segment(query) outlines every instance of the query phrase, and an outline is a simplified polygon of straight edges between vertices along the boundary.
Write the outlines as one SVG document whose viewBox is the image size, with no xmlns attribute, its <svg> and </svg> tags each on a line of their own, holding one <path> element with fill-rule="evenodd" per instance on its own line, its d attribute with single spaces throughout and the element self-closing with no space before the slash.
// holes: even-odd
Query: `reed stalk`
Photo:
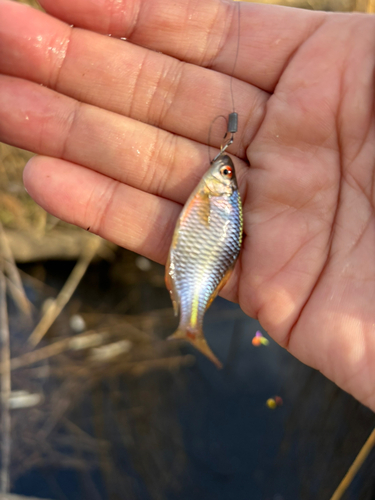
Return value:
<svg viewBox="0 0 375 500">
<path fill-rule="evenodd" d="M 340 500 L 344 494 L 347 489 L 350 485 L 358 471 L 375 445 L 375 427 L 361 449 L 351 466 L 334 493 L 330 500 Z"/>
<path fill-rule="evenodd" d="M 98 236 L 93 236 L 87 244 L 82 254 L 57 297 L 49 306 L 32 333 L 28 339 L 29 343 L 35 347 L 42 339 L 70 299 L 84 275 L 90 263 L 99 249 L 102 240 Z"/>
<path fill-rule="evenodd" d="M 4 274 L 4 266 L 0 264 L 0 349 L 1 365 L 3 369 L 1 373 L 1 431 L 2 435 L 1 448 L 1 470 L 0 474 L 1 492 L 5 494 L 8 493 L 10 481 L 9 476 L 9 471 L 11 447 L 11 421 L 9 403 L 11 388 L 10 357 L 9 329 L 8 322 L 6 291 L 6 280 Z"/>
</svg>

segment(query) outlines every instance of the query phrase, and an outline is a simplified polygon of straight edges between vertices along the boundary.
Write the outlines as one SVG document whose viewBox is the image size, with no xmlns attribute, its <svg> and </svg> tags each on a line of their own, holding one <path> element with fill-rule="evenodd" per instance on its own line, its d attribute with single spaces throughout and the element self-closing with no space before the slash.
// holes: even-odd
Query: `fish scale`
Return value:
<svg viewBox="0 0 375 500">
<path fill-rule="evenodd" d="M 176 314 L 180 308 L 180 319 L 179 326 L 172 338 L 184 338 L 193 344 L 219 366 L 221 365 L 206 343 L 203 333 L 203 316 L 208 306 L 227 280 L 240 251 L 242 236 L 242 210 L 233 163 L 228 155 L 221 154 L 212 162 L 211 166 L 184 206 L 175 230 L 166 268 L 166 284 L 170 291 Z"/>
</svg>

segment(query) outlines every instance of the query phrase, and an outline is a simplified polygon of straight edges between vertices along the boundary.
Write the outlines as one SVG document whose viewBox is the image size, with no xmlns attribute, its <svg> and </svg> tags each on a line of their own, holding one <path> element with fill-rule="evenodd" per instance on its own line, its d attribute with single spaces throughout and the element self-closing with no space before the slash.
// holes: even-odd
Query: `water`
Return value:
<svg viewBox="0 0 375 500">
<path fill-rule="evenodd" d="M 328 500 L 375 424 L 375 415 L 317 372 L 301 364 L 273 341 L 266 347 L 254 347 L 250 341 L 261 325 L 243 314 L 236 305 L 218 298 L 208 312 L 204 328 L 208 341 L 225 366 L 221 371 L 188 345 L 163 342 L 178 323 L 171 313 L 169 295 L 163 285 L 163 268 L 156 265 L 145 271 L 136 267 L 136 255 L 120 250 L 112 263 L 103 262 L 92 265 L 71 301 L 50 332 L 46 344 L 73 334 L 69 326 L 69 317 L 79 312 L 90 328 L 108 334 L 110 343 L 126 338 L 132 342 L 133 350 L 105 363 L 93 363 L 89 350 L 63 353 L 32 366 L 13 372 L 13 388 L 43 393 L 44 402 L 37 407 L 12 411 L 12 492 L 49 499 L 224 500 L 230 499 L 243 500 Z M 36 305 L 35 322 L 41 304 L 54 288 L 59 290 L 72 267 L 71 263 L 55 262 L 24 266 L 25 271 L 41 278 L 44 284 L 38 288 L 35 282 L 25 279 L 29 296 Z M 346 495 L 345 500 L 369 500 L 375 498 L 374 477 L 375 455 L 373 451 Z M 24 325 L 10 303 L 13 357 L 26 350 L 24 338 L 31 325 Z M 277 395 L 283 399 L 283 405 L 274 410 L 267 408 L 266 400 Z M 138 336 L 131 328 L 143 330 Z M 197 360 L 192 364 L 190 355 Z"/>
</svg>

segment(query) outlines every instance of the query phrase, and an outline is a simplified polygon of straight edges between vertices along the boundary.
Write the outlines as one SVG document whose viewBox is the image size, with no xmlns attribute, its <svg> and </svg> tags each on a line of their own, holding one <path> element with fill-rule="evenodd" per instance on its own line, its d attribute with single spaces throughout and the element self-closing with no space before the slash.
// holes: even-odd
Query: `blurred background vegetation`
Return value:
<svg viewBox="0 0 375 500">
<path fill-rule="evenodd" d="M 188 413 L 197 401 L 201 405 L 217 390 L 231 400 L 234 393 L 264 406 L 265 396 L 237 388 L 227 393 L 214 374 L 208 378 L 202 359 L 196 372 L 193 352 L 162 340 L 174 329 L 175 321 L 164 286 L 164 269 L 148 260 L 103 241 L 97 237 L 52 217 L 32 201 L 23 188 L 22 171 L 31 153 L 0 143 L 0 280 L 1 382 L 1 498 L 22 498 L 8 495 L 8 491 L 59 499 L 139 499 L 190 498 L 182 492 L 190 480 L 190 494 L 198 498 L 227 498 L 208 486 L 202 495 L 191 486 L 194 474 L 188 467 L 194 453 L 187 451 L 187 425 L 180 413 L 188 414 L 197 428 L 206 420 Z M 256 466 L 246 472 L 249 481 L 263 485 L 262 493 L 236 492 L 236 499 L 287 500 L 328 499 L 367 437 L 375 422 L 374 415 L 315 372 L 286 357 L 273 345 L 268 358 L 282 364 L 284 381 L 292 404 L 280 421 L 283 433 L 275 450 L 265 436 L 259 450 L 271 449 L 281 477 L 289 477 L 282 464 L 289 456 L 298 486 L 297 496 L 282 496 L 283 484 L 280 478 L 270 488 L 268 473 Z M 375 12 L 375 0 L 265 0 L 265 2 L 317 10 Z M 374 471 L 374 455 L 345 499 L 375 500 Z M 243 320 L 239 309 L 215 310 L 215 320 L 235 324 L 234 342 Z M 38 8 L 36 0 L 18 0 Z M 202 430 L 202 437 L 213 430 Z M 234 406 L 243 404 L 237 397 Z M 192 406 L 187 410 L 186 397 Z M 255 432 L 261 432 L 257 422 Z M 260 328 L 254 323 L 250 328 Z"/>
</svg>

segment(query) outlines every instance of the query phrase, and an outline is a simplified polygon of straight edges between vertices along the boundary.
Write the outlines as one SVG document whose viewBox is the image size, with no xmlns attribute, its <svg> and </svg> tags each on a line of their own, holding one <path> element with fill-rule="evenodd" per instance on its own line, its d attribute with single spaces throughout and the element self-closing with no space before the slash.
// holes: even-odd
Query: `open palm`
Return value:
<svg viewBox="0 0 375 500">
<path fill-rule="evenodd" d="M 238 301 L 245 312 L 258 319 L 271 336 L 304 362 L 316 368 L 367 405 L 375 409 L 375 22 L 374 16 L 315 13 L 271 6 L 242 4 L 238 60 L 232 81 L 234 104 L 239 114 L 239 130 L 232 148 L 244 206 L 244 244 L 235 272 L 223 291 L 225 297 Z M 12 2 L 0 0 L 0 140 L 43 154 L 28 163 L 24 178 L 29 194 L 49 212 L 164 264 L 175 223 L 184 202 L 208 166 L 208 130 L 214 117 L 232 112 L 231 79 L 237 46 L 238 28 L 235 4 L 213 0 L 198 2 L 191 0 L 41 0 L 50 16 Z M 219 148 L 225 124 L 215 121 L 210 144 Z"/>
</svg>

